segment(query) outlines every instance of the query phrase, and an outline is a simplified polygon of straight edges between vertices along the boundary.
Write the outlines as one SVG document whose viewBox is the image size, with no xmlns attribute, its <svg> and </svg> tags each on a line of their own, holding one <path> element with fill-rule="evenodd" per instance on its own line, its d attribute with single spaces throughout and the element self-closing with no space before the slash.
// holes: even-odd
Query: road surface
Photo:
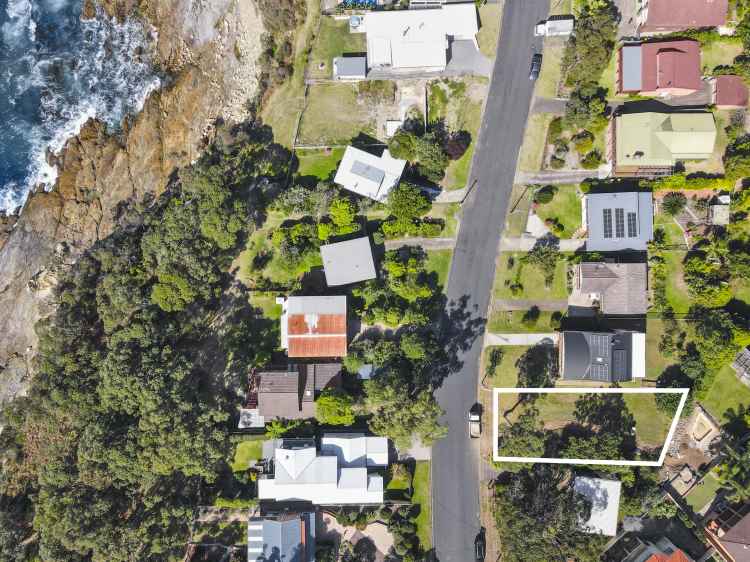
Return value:
<svg viewBox="0 0 750 562">
<path fill-rule="evenodd" d="M 458 302 L 463 296 L 468 298 L 468 311 L 475 317 L 484 317 L 488 307 L 493 280 L 495 259 L 515 173 L 517 159 L 533 92 L 533 83 L 528 78 L 531 56 L 535 49 L 541 53 L 541 40 L 533 37 L 533 26 L 548 15 L 549 0 L 506 0 L 502 18 L 502 28 L 486 107 L 475 152 L 470 183 L 477 182 L 464 205 L 461 224 L 453 259 L 447 296 L 449 301 Z M 470 406 L 477 401 L 478 367 L 482 346 L 482 333 L 459 359 L 464 362 L 461 369 L 447 378 L 435 393 L 445 413 L 444 420 L 448 425 L 450 433 L 433 448 L 433 533 L 437 557 L 440 562 L 471 562 L 474 558 L 474 540 L 480 528 L 479 501 L 478 440 L 470 440 L 465 415 Z"/>
</svg>

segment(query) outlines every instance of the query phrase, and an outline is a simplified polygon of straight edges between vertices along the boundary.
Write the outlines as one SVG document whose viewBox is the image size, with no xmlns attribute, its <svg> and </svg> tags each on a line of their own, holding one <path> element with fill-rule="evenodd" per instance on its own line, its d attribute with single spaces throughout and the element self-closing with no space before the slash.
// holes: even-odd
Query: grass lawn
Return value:
<svg viewBox="0 0 750 562">
<path fill-rule="evenodd" d="M 548 311 L 541 311 L 536 323 L 529 325 L 523 322 L 525 311 L 495 311 L 490 314 L 487 328 L 490 333 L 549 333 L 554 331 L 559 328 L 559 324 L 553 323 L 551 318 L 553 313 Z M 561 309 L 560 313 L 565 313 Z"/>
<path fill-rule="evenodd" d="M 544 45 L 542 66 L 539 77 L 535 86 L 535 95 L 539 97 L 552 98 L 557 96 L 557 90 L 561 77 L 561 61 L 567 40 L 562 38 L 552 37 L 550 38 L 545 38 Z"/>
<path fill-rule="evenodd" d="M 721 486 L 713 471 L 708 472 L 702 480 L 695 486 L 691 490 L 685 497 L 686 503 L 692 508 L 694 512 L 698 512 L 711 501 L 713 500 Z"/>
<path fill-rule="evenodd" d="M 258 439 L 239 442 L 236 447 L 233 460 L 231 463 L 232 472 L 240 472 L 248 469 L 250 465 L 250 461 L 256 460 L 260 460 L 262 453 L 262 439 L 260 436 Z"/>
<path fill-rule="evenodd" d="M 521 171 L 532 172 L 536 172 L 540 170 L 542 166 L 544 151 L 547 135 L 547 130 L 550 123 L 555 116 L 550 113 L 538 113 L 531 115 L 528 119 L 523 141 L 519 156 L 518 167 Z"/>
<path fill-rule="evenodd" d="M 676 313 L 687 313 L 692 303 L 683 278 L 683 268 L 682 263 L 687 252 L 675 250 L 663 252 L 667 266 L 667 278 L 666 293 L 667 299 Z"/>
<path fill-rule="evenodd" d="M 397 501 L 408 501 L 412 482 L 412 477 L 406 465 L 398 463 L 393 463 L 390 468 L 388 476 L 389 478 L 386 488 L 386 494 L 388 498 Z"/>
<path fill-rule="evenodd" d="M 450 161 L 449 165 L 446 171 L 446 175 L 443 183 L 448 190 L 452 190 L 461 189 L 467 185 L 471 163 L 474 151 L 474 142 L 472 142 L 464 154 L 457 160 Z"/>
<path fill-rule="evenodd" d="M 681 228 L 672 217 L 663 213 L 657 213 L 654 218 L 654 229 L 659 228 L 663 229 L 665 233 L 665 244 L 672 246 L 685 246 L 685 239 Z"/>
<path fill-rule="evenodd" d="M 432 272 L 436 272 L 438 276 L 438 281 L 443 288 L 444 291 L 446 287 L 452 259 L 452 250 L 444 249 L 446 250 L 427 250 L 427 257 L 426 269 Z"/>
<path fill-rule="evenodd" d="M 458 223 L 457 214 L 460 210 L 460 205 L 457 203 L 434 203 L 428 215 L 430 218 L 439 218 L 445 220 L 445 226 L 439 237 L 446 237 L 451 238 L 455 237 L 457 233 Z"/>
<path fill-rule="evenodd" d="M 480 51 L 487 57 L 494 59 L 501 26 L 502 10 L 500 3 L 491 4 L 487 3 L 479 8 L 480 29 L 477 35 L 477 39 Z"/>
<path fill-rule="evenodd" d="M 613 52 L 607 67 L 605 68 L 599 81 L 599 85 L 607 89 L 608 93 L 607 97 L 611 99 L 623 99 L 627 97 L 623 95 L 617 95 L 616 78 L 617 56 L 617 48 Z"/>
<path fill-rule="evenodd" d="M 568 297 L 566 280 L 567 260 L 561 257 L 557 262 L 552 286 L 547 290 L 544 283 L 544 276 L 541 270 L 535 266 L 522 263 L 521 259 L 525 254 L 521 252 L 503 252 L 498 259 L 498 265 L 495 279 L 494 292 L 496 298 L 507 299 L 553 300 L 564 299 Z M 505 284 L 505 280 L 520 282 L 523 287 L 521 293 L 514 295 Z"/>
<path fill-rule="evenodd" d="M 417 461 L 413 478 L 413 492 L 412 503 L 420 505 L 420 512 L 416 520 L 417 532 L 421 545 L 425 550 L 429 550 L 432 546 L 431 492 L 430 471 L 430 465 L 429 461 Z"/>
<path fill-rule="evenodd" d="M 659 343 L 665 328 L 663 320 L 648 318 L 646 332 L 646 373 L 647 379 L 653 380 L 657 379 L 666 368 L 678 362 L 677 357 L 668 357 L 661 353 L 659 349 Z"/>
<path fill-rule="evenodd" d="M 358 103 L 358 93 L 356 84 L 340 83 L 311 84 L 308 93 L 308 104 L 305 110 L 300 127 L 298 139 L 299 144 L 324 145 L 346 145 L 360 133 L 368 134 L 374 137 L 376 128 L 374 119 L 370 114 L 369 107 L 362 103 Z"/>
<path fill-rule="evenodd" d="M 728 38 L 722 38 L 702 47 L 701 50 L 701 62 L 704 74 L 711 74 L 716 66 L 731 65 L 736 57 L 742 53 L 742 42 Z"/>
<path fill-rule="evenodd" d="M 298 119 L 304 107 L 304 71 L 307 61 L 307 50 L 312 41 L 313 34 L 320 14 L 320 0 L 307 0 L 306 12 L 307 16 L 306 21 L 297 33 L 294 49 L 294 71 L 290 79 L 280 86 L 276 88 L 263 105 L 261 113 L 264 123 L 268 125 L 273 129 L 274 139 L 278 143 L 288 147 L 292 146 L 294 133 Z"/>
<path fill-rule="evenodd" d="M 525 185 L 515 184 L 512 190 L 510 200 L 511 202 L 506 219 L 505 236 L 512 237 L 520 237 L 526 229 L 527 218 L 530 207 L 532 203 L 532 189 Z"/>
<path fill-rule="evenodd" d="M 501 349 L 503 354 L 501 359 L 494 369 L 483 382 L 486 387 L 494 387 L 509 388 L 517 386 L 518 376 L 518 371 L 516 364 L 520 357 L 531 348 L 527 346 L 503 346 L 501 347 L 489 347 L 484 350 L 484 368 L 486 373 L 487 364 L 491 352 L 496 349 Z M 515 397 L 510 394 L 500 394 L 498 399 L 500 409 L 509 409 L 515 402 Z"/>
<path fill-rule="evenodd" d="M 725 365 L 717 374 L 712 385 L 709 389 L 704 400 L 700 401 L 703 406 L 721 423 L 725 422 L 724 415 L 729 409 L 737 410 L 739 405 L 743 405 L 750 408 L 750 388 L 740 382 L 731 366 Z"/>
<path fill-rule="evenodd" d="M 561 238 L 570 238 L 582 225 L 581 218 L 582 212 L 581 203 L 581 199 L 578 194 L 577 185 L 573 184 L 557 185 L 557 190 L 552 201 L 546 204 L 540 205 L 536 208 L 536 213 L 543 221 L 549 219 L 557 219 L 564 227 L 564 232 L 555 234 Z"/>
<path fill-rule="evenodd" d="M 743 278 L 737 278 L 732 281 L 733 297 L 746 303 L 750 303 L 750 280 Z"/>
<path fill-rule="evenodd" d="M 281 318 L 282 310 L 282 306 L 277 304 L 275 300 L 278 293 L 265 291 L 259 291 L 251 294 L 249 300 L 252 305 L 262 310 L 264 317 L 274 320 L 277 320 Z"/>
<path fill-rule="evenodd" d="M 332 78 L 333 63 L 332 58 L 346 54 L 366 53 L 366 35 L 362 33 L 350 33 L 348 19 L 337 20 L 329 16 L 323 16 L 320 24 L 320 28 L 314 43 L 310 57 L 308 71 L 310 78 Z"/>
<path fill-rule="evenodd" d="M 572 0 L 552 0 L 550 11 L 550 15 L 566 15 L 572 13 Z"/>
<path fill-rule="evenodd" d="M 301 176 L 314 176 L 322 180 L 327 180 L 331 175 L 335 173 L 339 163 L 343 156 L 345 149 L 340 147 L 332 149 L 297 150 L 296 155 L 299 161 L 299 165 L 297 173 Z"/>
<path fill-rule="evenodd" d="M 711 157 L 705 160 L 693 161 L 685 161 L 685 171 L 688 173 L 700 172 L 720 174 L 724 172 L 723 158 L 728 142 L 728 138 L 725 129 L 730 124 L 730 112 L 727 110 L 713 110 L 716 127 L 716 139 Z"/>
</svg>

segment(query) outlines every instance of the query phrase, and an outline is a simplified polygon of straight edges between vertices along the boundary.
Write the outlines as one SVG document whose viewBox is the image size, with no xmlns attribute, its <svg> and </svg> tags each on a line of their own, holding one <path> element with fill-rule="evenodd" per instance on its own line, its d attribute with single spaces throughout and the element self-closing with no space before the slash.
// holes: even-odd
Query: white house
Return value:
<svg viewBox="0 0 750 562">
<path fill-rule="evenodd" d="M 350 191 L 377 201 L 385 200 L 390 190 L 398 184 L 406 164 L 406 160 L 397 159 L 392 157 L 387 149 L 378 157 L 350 145 L 345 152 L 334 179 L 335 183 Z"/>
<path fill-rule="evenodd" d="M 340 286 L 376 278 L 376 274 L 370 241 L 367 235 L 359 238 L 323 245 L 320 248 L 327 286 Z"/>
<path fill-rule="evenodd" d="M 436 8 L 424 9 L 380 11 L 367 12 L 362 27 L 367 35 L 367 61 L 368 69 L 381 69 L 427 71 L 445 71 L 448 59 L 448 52 L 451 42 L 459 40 L 471 40 L 477 47 L 476 38 L 478 23 L 476 8 L 473 2 L 468 3 L 446 4 Z"/>
<path fill-rule="evenodd" d="M 618 515 L 621 490 L 621 483 L 618 481 L 579 476 L 575 478 L 574 489 L 576 493 L 585 497 L 591 504 L 591 511 L 588 520 L 580 522 L 581 530 L 588 533 L 609 536 L 615 536 L 617 532 Z"/>
<path fill-rule="evenodd" d="M 384 497 L 384 484 L 382 475 L 368 473 L 368 467 L 383 466 L 378 464 L 384 460 L 387 466 L 387 451 L 384 458 L 381 450 L 382 444 L 360 434 L 325 436 L 320 456 L 314 445 L 307 445 L 296 448 L 277 448 L 274 453 L 274 478 L 263 478 L 258 481 L 258 497 L 262 500 L 287 501 L 293 500 L 310 502 L 317 505 L 341 505 L 382 504 Z"/>
</svg>

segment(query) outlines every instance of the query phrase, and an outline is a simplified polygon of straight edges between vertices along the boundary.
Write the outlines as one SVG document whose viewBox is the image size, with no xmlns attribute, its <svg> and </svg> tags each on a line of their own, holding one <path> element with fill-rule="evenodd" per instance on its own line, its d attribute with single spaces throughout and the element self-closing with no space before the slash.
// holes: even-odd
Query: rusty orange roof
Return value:
<svg viewBox="0 0 750 562">
<path fill-rule="evenodd" d="M 691 562 L 689 558 L 685 554 L 682 550 L 678 549 L 669 555 L 665 554 L 655 554 L 646 560 L 646 562 Z"/>
<path fill-rule="evenodd" d="M 290 314 L 288 322 L 288 332 L 290 336 L 309 334 L 346 334 L 346 314 Z"/>
<path fill-rule="evenodd" d="M 342 357 L 347 355 L 347 339 L 346 334 L 340 335 L 304 336 L 294 336 L 290 334 L 288 341 L 288 349 L 287 353 L 289 357 Z"/>
</svg>

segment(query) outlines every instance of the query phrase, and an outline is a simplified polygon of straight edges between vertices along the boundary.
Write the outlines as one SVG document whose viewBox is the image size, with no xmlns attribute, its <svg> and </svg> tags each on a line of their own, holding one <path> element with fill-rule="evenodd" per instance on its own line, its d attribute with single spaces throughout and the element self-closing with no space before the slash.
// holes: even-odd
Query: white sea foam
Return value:
<svg viewBox="0 0 750 562">
<path fill-rule="evenodd" d="M 36 23 L 33 19 L 33 7 L 30 0 L 8 0 L 6 11 L 8 21 L 2 25 L 2 35 L 4 44 L 8 47 L 15 46 L 24 39 L 31 41 L 35 40 Z"/>
</svg>

